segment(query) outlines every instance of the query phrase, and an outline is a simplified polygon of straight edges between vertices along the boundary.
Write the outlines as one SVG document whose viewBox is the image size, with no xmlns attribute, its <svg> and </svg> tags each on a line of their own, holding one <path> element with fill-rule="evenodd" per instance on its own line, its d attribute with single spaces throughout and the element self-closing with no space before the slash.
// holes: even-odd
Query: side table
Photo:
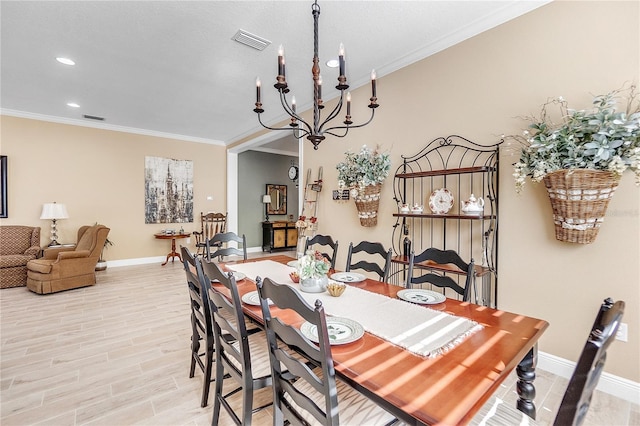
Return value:
<svg viewBox="0 0 640 426">
<path fill-rule="evenodd" d="M 153 235 L 157 239 L 171 239 L 171 252 L 167 256 L 165 262 L 161 264 L 163 266 L 167 264 L 171 257 L 173 263 L 175 261 L 175 257 L 178 257 L 182 263 L 181 255 L 176 250 L 176 239 L 186 238 L 190 237 L 190 234 L 173 234 L 157 233 Z"/>
</svg>

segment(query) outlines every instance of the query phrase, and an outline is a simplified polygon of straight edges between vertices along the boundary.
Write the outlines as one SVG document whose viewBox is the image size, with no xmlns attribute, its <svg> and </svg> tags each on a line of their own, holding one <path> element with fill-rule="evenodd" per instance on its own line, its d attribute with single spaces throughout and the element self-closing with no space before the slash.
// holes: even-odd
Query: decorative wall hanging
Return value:
<svg viewBox="0 0 640 426">
<path fill-rule="evenodd" d="M 361 151 L 357 154 L 348 151 L 344 161 L 337 165 L 339 186 L 342 189 L 349 189 L 357 208 L 361 226 L 370 227 L 376 225 L 382 183 L 389 173 L 391 163 L 389 153 L 382 153 L 379 147 L 372 151 L 364 144 Z"/>
<path fill-rule="evenodd" d="M 517 192 L 521 192 L 527 176 L 535 182 L 544 181 L 553 209 L 556 239 L 567 242 L 586 244 L 594 241 L 603 220 L 610 199 L 615 191 L 620 177 L 625 170 L 630 169 L 636 174 L 636 184 L 640 186 L 640 103 L 634 86 L 594 97 L 593 108 L 589 110 L 569 110 L 567 101 L 560 97 L 551 100 L 544 104 L 539 117 L 529 117 L 531 124 L 521 135 L 507 137 L 522 143 L 519 161 L 514 166 Z M 555 124 L 547 108 L 550 104 L 560 109 L 559 122 Z M 616 108 L 619 101 L 627 110 L 618 112 Z"/>
<path fill-rule="evenodd" d="M 145 159 L 145 223 L 178 223 L 193 222 L 193 162 L 189 160 L 178 160 L 159 157 L 147 157 Z"/>
</svg>

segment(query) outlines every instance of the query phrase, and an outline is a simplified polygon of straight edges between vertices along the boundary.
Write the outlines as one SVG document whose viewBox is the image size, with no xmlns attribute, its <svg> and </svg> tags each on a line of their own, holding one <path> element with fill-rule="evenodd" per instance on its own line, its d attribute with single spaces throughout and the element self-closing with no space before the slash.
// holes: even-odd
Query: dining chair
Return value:
<svg viewBox="0 0 640 426">
<path fill-rule="evenodd" d="M 226 256 L 235 255 L 243 257 L 243 261 L 247 259 L 247 252 L 246 239 L 244 233 L 241 237 L 236 233 L 229 231 L 230 232 L 216 234 L 210 239 L 206 240 L 205 247 L 205 257 L 208 262 L 217 257 L 219 260 Z M 230 243 L 236 243 L 242 246 L 239 248 L 227 246 Z"/>
<path fill-rule="evenodd" d="M 335 264 L 337 255 L 338 247 L 338 241 L 334 241 L 331 236 L 327 236 L 318 234 L 311 238 L 306 241 L 305 248 L 305 252 L 313 246 L 315 245 L 326 246 L 330 248 L 329 253 L 319 250 L 322 254 L 330 263 L 331 269 L 335 269 Z"/>
<path fill-rule="evenodd" d="M 226 297 L 216 285 L 210 286 L 208 290 L 212 320 L 214 330 L 215 352 L 215 398 L 212 425 L 218 425 L 222 406 L 232 418 L 236 424 L 251 425 L 253 413 L 271 405 L 271 403 L 253 409 L 253 392 L 271 385 L 272 381 L 265 333 L 261 331 L 256 333 L 248 333 L 246 326 L 240 298 L 235 278 L 232 274 L 223 272 L 216 263 L 210 262 L 208 271 L 211 275 L 205 275 L 206 281 L 217 280 L 228 294 Z M 242 391 L 242 407 L 239 415 L 234 410 L 228 398 Z M 223 382 L 226 376 L 236 382 L 237 387 L 228 393 L 223 393 Z"/>
<path fill-rule="evenodd" d="M 196 240 L 196 254 L 204 254 L 207 240 L 211 239 L 216 234 L 226 232 L 227 218 L 228 214 L 210 212 L 205 214 L 201 211 L 201 232 L 194 231 L 193 234 Z"/>
<path fill-rule="evenodd" d="M 320 300 L 316 300 L 315 307 L 311 307 L 300 295 L 297 291 L 288 285 L 276 283 L 269 278 L 257 279 L 257 284 L 267 337 L 273 382 L 273 407 L 274 425 L 293 424 L 353 425 L 393 424 L 397 420 L 393 416 L 346 384 L 336 379 L 324 308 Z M 300 330 L 271 315 L 269 301 L 280 310 L 290 309 L 294 311 L 318 330 L 318 343 L 313 343 L 301 334 Z"/>
<path fill-rule="evenodd" d="M 625 301 L 614 301 L 610 298 L 606 298 L 600 307 L 590 332 L 588 336 L 555 417 L 554 426 L 564 426 L 569 425 L 578 426 L 582 424 L 588 411 L 592 396 L 600 377 L 605 363 L 607 350 L 615 338 L 624 313 Z M 481 409 L 470 423 L 474 425 L 511 425 L 536 424 L 534 420 L 511 405 L 504 404 L 499 398 L 493 397 Z"/>
<path fill-rule="evenodd" d="M 442 250 L 435 248 L 428 248 L 421 253 L 416 255 L 411 251 L 405 284 L 406 288 L 413 288 L 414 284 L 428 283 L 441 288 L 450 288 L 461 296 L 463 301 L 467 302 L 470 301 L 471 289 L 475 282 L 474 269 L 474 263 L 473 259 L 468 263 L 463 260 L 454 250 Z M 457 272 L 465 277 L 463 286 L 449 276 L 445 274 L 452 269 L 448 264 L 454 265 L 459 269 Z M 427 273 L 420 275 L 414 275 L 417 268 L 424 269 L 428 269 Z"/>
<path fill-rule="evenodd" d="M 345 271 L 349 272 L 353 269 L 361 269 L 370 272 L 377 273 L 381 281 L 386 282 L 388 280 L 392 254 L 392 248 L 386 250 L 382 244 L 378 242 L 373 242 L 363 241 L 354 246 L 351 242 L 349 246 Z M 364 255 L 355 256 L 358 258 L 354 264 L 353 255 L 359 253 L 367 253 L 374 256 L 378 255 L 382 257 L 383 263 L 382 268 L 378 263 L 371 261 L 371 257 Z"/>
<path fill-rule="evenodd" d="M 190 320 L 192 329 L 191 344 L 191 361 L 189 374 L 189 378 L 193 378 L 195 373 L 195 368 L 197 364 L 203 372 L 203 385 L 201 401 L 201 407 L 207 406 L 212 373 L 214 346 L 213 330 L 211 321 L 210 308 L 207 291 L 208 286 L 203 284 L 202 279 L 198 277 L 202 274 L 202 269 L 195 257 L 186 247 L 181 246 L 181 252 L 187 280 L 188 289 L 190 300 Z M 203 347 L 201 353 L 201 343 Z"/>
</svg>

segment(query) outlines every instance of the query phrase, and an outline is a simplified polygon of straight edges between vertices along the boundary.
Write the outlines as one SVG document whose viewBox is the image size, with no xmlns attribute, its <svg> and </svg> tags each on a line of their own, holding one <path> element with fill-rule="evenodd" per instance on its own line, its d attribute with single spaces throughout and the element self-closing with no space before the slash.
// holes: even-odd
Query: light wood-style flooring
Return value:
<svg viewBox="0 0 640 426">
<path fill-rule="evenodd" d="M 31 293 L 24 287 L 0 290 L 1 345 L 0 360 L 0 422 L 3 426 L 20 425 L 203 425 L 211 424 L 213 401 L 213 385 L 207 408 L 200 408 L 202 374 L 198 369 L 194 378 L 189 379 L 190 343 L 189 301 L 182 265 L 177 261 L 163 266 L 157 264 L 112 268 L 98 273 L 98 285 L 44 296 Z M 596 391 L 585 425 L 640 425 L 640 406 Z M 536 378 L 538 418 L 541 424 L 550 424 L 568 381 L 539 369 Z M 515 402 L 515 374 L 498 391 L 500 396 L 509 403 Z M 254 415 L 254 425 L 271 425 L 271 412 L 269 408 Z M 256 407 L 272 397 L 268 388 L 256 394 Z M 222 425 L 233 424 L 223 411 L 220 421 Z"/>
</svg>

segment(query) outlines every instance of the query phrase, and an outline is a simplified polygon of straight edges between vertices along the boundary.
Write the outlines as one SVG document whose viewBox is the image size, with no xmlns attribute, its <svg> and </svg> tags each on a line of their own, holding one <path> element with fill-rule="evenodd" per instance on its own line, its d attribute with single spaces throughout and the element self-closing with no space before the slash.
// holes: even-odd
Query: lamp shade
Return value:
<svg viewBox="0 0 640 426">
<path fill-rule="evenodd" d="M 263 195 L 262 200 L 263 203 L 266 204 L 270 204 L 272 200 L 271 201 L 271 196 L 267 194 L 268 195 Z"/>
<path fill-rule="evenodd" d="M 55 202 L 51 203 L 44 203 L 40 219 L 65 219 L 69 217 L 66 208 L 65 204 L 59 204 Z"/>
</svg>

